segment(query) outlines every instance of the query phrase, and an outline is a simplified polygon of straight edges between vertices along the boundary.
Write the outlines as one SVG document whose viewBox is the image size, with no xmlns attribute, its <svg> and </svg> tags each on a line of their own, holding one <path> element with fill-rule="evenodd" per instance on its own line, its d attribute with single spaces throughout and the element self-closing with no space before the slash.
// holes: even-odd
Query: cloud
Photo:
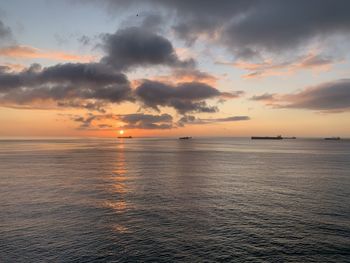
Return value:
<svg viewBox="0 0 350 263">
<path fill-rule="evenodd" d="M 154 115 L 141 113 L 127 114 L 120 115 L 120 114 L 97 114 L 88 113 L 85 117 L 78 115 L 68 115 L 74 122 L 80 123 L 79 129 L 143 129 L 169 129 L 176 128 L 173 123 L 173 118 L 171 115 L 167 114 Z M 119 123 L 119 126 L 113 125 L 113 123 Z"/>
<path fill-rule="evenodd" d="M 4 63 L 0 68 L 3 68 L 1 69 L 5 71 L 18 72 L 23 71 L 26 67 L 25 65 L 16 63 Z"/>
<path fill-rule="evenodd" d="M 167 39 L 161 36 L 151 32 L 143 28 L 133 27 L 129 28 L 121 29 L 114 34 L 107 34 L 103 35 L 103 42 L 102 46 L 107 54 L 101 61 L 113 67 L 117 70 L 127 70 L 132 67 L 147 66 L 166 65 L 172 67 L 194 67 L 194 61 L 190 59 L 188 60 L 180 60 L 177 55 L 170 41 Z"/>
<path fill-rule="evenodd" d="M 119 119 L 126 124 L 122 126 L 119 128 L 130 129 L 169 129 L 174 128 L 173 125 L 173 118 L 171 115 L 167 114 L 155 115 L 139 113 L 134 113 L 136 114 L 119 115 Z"/>
<path fill-rule="evenodd" d="M 178 35 L 188 39 L 192 39 L 199 36 L 204 33 L 210 36 L 217 34 L 220 41 L 237 54 L 242 53 L 253 55 L 257 52 L 266 51 L 279 51 L 289 49 L 295 49 L 296 46 L 302 45 L 317 38 L 326 37 L 337 33 L 342 34 L 350 32 L 350 18 L 347 11 L 350 7 L 349 1 L 343 0 L 339 0 L 336 2 L 329 0 L 317 1 L 319 0 L 299 1 L 288 0 L 286 1 L 272 0 L 264 1 L 255 0 L 245 1 L 235 1 L 225 0 L 218 3 L 211 1 L 191 0 L 193 1 L 158 1 L 156 0 L 152 2 L 162 5 L 167 8 L 176 12 L 178 24 L 174 27 Z"/>
<path fill-rule="evenodd" d="M 350 7 L 350 3 L 345 0 L 340 0 L 336 2 L 329 0 L 319 1 L 315 0 L 305 1 L 286 1 L 270 0 L 268 1 L 258 1 L 247 10 L 239 19 L 233 20 L 227 25 L 223 31 L 223 37 L 228 45 L 249 48 L 252 50 L 265 51 L 282 51 L 288 49 L 294 49 L 298 46 L 308 44 L 312 39 L 326 37 L 337 33 L 342 34 L 350 32 L 350 18 L 347 11 Z"/>
<path fill-rule="evenodd" d="M 224 118 L 209 118 L 211 119 L 196 118 L 195 116 L 191 115 L 185 115 L 178 121 L 178 125 L 181 127 L 185 126 L 187 124 L 199 124 L 197 125 L 208 124 L 219 123 L 226 122 L 230 122 L 245 121 L 250 120 L 250 117 L 248 116 L 232 116 Z"/>
<path fill-rule="evenodd" d="M 106 103 L 101 101 L 83 101 L 79 99 L 69 99 L 65 100 L 56 102 L 58 107 L 67 108 L 79 108 L 86 109 L 90 111 L 97 111 L 102 113 L 106 113 Z"/>
<path fill-rule="evenodd" d="M 175 83 L 192 82 L 199 82 L 204 83 L 211 86 L 215 85 L 218 80 L 219 79 L 215 76 L 206 72 L 201 71 L 197 69 L 191 68 L 193 69 L 183 69 L 179 68 L 181 69 L 176 69 L 172 70 L 170 74 L 168 75 L 154 77 L 152 80 L 154 81 L 165 82 Z"/>
<path fill-rule="evenodd" d="M 145 14 L 141 14 L 139 15 L 144 17 L 144 18 L 142 22 L 142 28 L 153 31 L 153 32 L 160 31 L 160 27 L 165 20 L 163 16 L 161 14 L 157 13 L 147 13 Z"/>
<path fill-rule="evenodd" d="M 15 71 L 10 66 L 0 67 L 0 102 L 2 106 L 27 108 L 32 105 L 39 109 L 41 103 L 45 108 L 56 107 L 82 108 L 102 112 L 106 111 L 105 107 L 112 103 L 134 102 L 146 107 L 159 111 L 159 107 L 171 107 L 181 114 L 192 112 L 204 112 L 213 113 L 218 111 L 218 107 L 208 105 L 206 100 L 211 99 L 225 100 L 240 97 L 243 93 L 242 91 L 228 92 L 222 92 L 210 85 L 199 81 L 215 82 L 216 78 L 209 74 L 196 69 L 192 59 L 179 59 L 170 41 L 163 37 L 142 27 L 130 27 L 119 30 L 114 34 L 105 34 L 102 38 L 102 46 L 106 53 L 99 62 L 79 63 L 65 63 L 44 67 L 38 64 L 34 64 L 20 71 Z M 157 65 L 170 66 L 174 77 L 190 81 L 173 84 L 167 82 L 144 80 L 133 90 L 127 77 L 123 72 L 141 66 L 149 67 Z M 0 49 L 0 56 L 24 57 L 35 58 L 54 57 L 51 53 L 25 46 L 11 46 Z M 61 54 L 56 54 L 59 59 L 72 59 L 76 57 L 62 57 Z"/>
<path fill-rule="evenodd" d="M 221 92 L 212 86 L 198 82 L 193 82 L 181 83 L 174 85 L 157 81 L 143 80 L 142 83 L 133 90 L 126 76 L 107 65 L 100 63 L 67 63 L 43 68 L 39 64 L 35 64 L 19 72 L 10 71 L 10 67 L 0 67 L 0 104 L 8 106 L 20 105 L 27 106 L 34 103 L 36 108 L 41 103 L 47 107 L 48 102 L 58 107 L 83 108 L 90 110 L 105 111 L 104 107 L 109 103 L 120 103 L 128 101 L 141 103 L 143 106 L 151 108 L 158 111 L 160 106 L 173 108 L 182 114 L 189 112 L 218 112 L 217 106 L 209 106 L 206 102 L 207 99 L 216 99 L 223 100 L 237 98 L 244 94 L 244 91 L 225 92 Z"/>
<path fill-rule="evenodd" d="M 275 94 L 265 93 L 261 95 L 255 95 L 250 98 L 250 100 L 261 101 L 273 101 L 275 98 Z"/>
<path fill-rule="evenodd" d="M 334 65 L 335 60 L 333 57 L 327 56 L 323 56 L 319 54 L 320 55 L 309 54 L 309 55 L 302 58 L 300 62 L 296 64 L 296 67 L 301 68 L 325 68 L 326 66 L 327 70 L 333 63 Z"/>
<path fill-rule="evenodd" d="M 321 0 L 296 1 L 292 0 L 269 0 L 265 1 L 257 0 L 222 0 L 218 3 L 214 1 L 207 0 L 170 1 L 152 0 L 146 1 L 136 0 L 132 1 L 116 0 L 104 0 L 107 4 L 109 13 L 122 14 L 126 9 L 131 10 L 135 9 L 139 12 L 156 11 L 168 18 L 167 23 L 163 23 L 165 28 L 171 23 L 176 36 L 184 40 L 189 44 L 193 43 L 198 39 L 205 39 L 209 42 L 222 45 L 237 58 L 246 60 L 254 58 L 269 57 L 273 54 L 280 57 L 289 56 L 293 57 L 299 53 L 304 53 L 305 48 L 326 41 L 330 44 L 336 36 L 349 37 L 350 31 L 350 17 L 348 13 L 350 2 L 346 0 Z M 101 1 L 92 1 L 101 6 Z M 332 44 L 327 46 L 331 48 Z"/>
<path fill-rule="evenodd" d="M 350 111 L 350 79 L 343 79 L 336 81 L 325 83 L 312 87 L 304 89 L 304 90 L 294 94 L 289 94 L 281 96 L 282 97 L 278 100 L 283 103 L 280 107 L 289 108 L 295 108 L 315 110 L 324 111 Z"/>
<path fill-rule="evenodd" d="M 3 23 L 1 19 L 0 20 L 0 40 L 3 41 L 12 40 L 13 38 L 13 36 L 11 28 L 7 26 Z"/>
<path fill-rule="evenodd" d="M 118 103 L 133 100 L 131 96 L 131 90 L 128 79 L 124 74 L 116 72 L 109 67 L 99 63 L 66 63 L 44 68 L 37 64 L 34 64 L 30 67 L 20 72 L 9 72 L 7 67 L 0 68 L 0 102 L 3 104 L 29 104 L 37 100 L 47 100 L 60 101 L 62 105 L 66 105 L 63 101 L 82 100 L 98 100 L 107 102 Z"/>
<path fill-rule="evenodd" d="M 210 122 L 210 121 L 215 122 L 226 122 L 241 121 L 250 120 L 250 117 L 246 116 L 234 116 L 230 117 L 223 118 L 209 119 L 205 119 Z"/>
<path fill-rule="evenodd" d="M 0 56 L 10 58 L 33 59 L 44 59 L 64 61 L 87 62 L 93 61 L 95 58 L 92 56 L 85 56 L 72 54 L 63 52 L 55 51 L 46 51 L 31 47 L 25 46 L 15 45 L 17 46 L 9 46 L 0 48 Z"/>
<path fill-rule="evenodd" d="M 303 109 L 319 111 L 324 112 L 339 112 L 350 111 L 350 79 L 342 79 L 335 81 L 324 83 L 314 86 L 306 88 L 300 91 L 295 93 L 285 94 L 264 94 L 260 96 L 253 96 L 252 99 L 255 100 L 259 100 L 267 102 L 270 105 L 276 108 L 286 108 Z"/>
<path fill-rule="evenodd" d="M 218 109 L 214 106 L 208 106 L 205 101 L 206 99 L 219 98 L 232 98 L 237 97 L 237 94 L 232 93 L 222 92 L 204 83 L 193 82 L 177 84 L 176 86 L 154 81 L 145 80 L 142 84 L 137 87 L 135 91 L 137 97 L 145 106 L 159 111 L 159 106 L 165 106 L 172 107 L 182 114 L 189 112 L 216 112 Z"/>
<path fill-rule="evenodd" d="M 321 71 L 328 70 L 336 63 L 342 61 L 333 57 L 315 53 L 311 52 L 311 53 L 289 60 L 280 61 L 266 60 L 262 62 L 251 62 L 244 60 L 239 60 L 233 63 L 227 62 L 216 62 L 219 64 L 230 65 L 241 69 L 249 72 L 242 77 L 248 79 L 256 78 L 260 78 L 270 76 L 275 76 L 288 75 L 293 74 L 302 69 L 307 69 L 317 71 Z"/>
<path fill-rule="evenodd" d="M 76 122 L 81 123 L 78 129 L 85 129 L 92 128 L 92 123 L 96 118 L 97 120 L 100 116 L 104 116 L 102 115 L 94 115 L 91 113 L 90 113 L 85 117 L 76 115 L 72 116 L 71 117 L 72 120 Z"/>
<path fill-rule="evenodd" d="M 90 113 L 85 116 L 75 115 L 67 115 L 75 122 L 80 123 L 78 129 L 90 129 L 88 130 L 103 129 L 150 129 L 155 130 L 174 129 L 188 125 L 201 125 L 228 122 L 246 121 L 251 119 L 247 116 L 234 116 L 223 118 L 218 118 L 204 119 L 198 118 L 192 115 L 184 115 L 176 122 L 171 115 L 166 113 L 157 115 L 140 113 L 128 114 L 94 114 Z"/>
</svg>

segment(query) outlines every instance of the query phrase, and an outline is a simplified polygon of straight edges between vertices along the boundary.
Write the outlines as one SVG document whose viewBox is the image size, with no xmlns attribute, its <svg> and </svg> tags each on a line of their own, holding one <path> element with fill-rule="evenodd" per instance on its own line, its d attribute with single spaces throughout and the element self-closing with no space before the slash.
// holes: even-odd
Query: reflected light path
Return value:
<svg viewBox="0 0 350 263">
<path fill-rule="evenodd" d="M 192 140 L 135 138 L 131 140 L 86 140 L 0 141 L 0 198 L 1 202 L 0 225 L 0 262 L 117 262 L 332 262 L 349 262 L 350 212 L 349 200 L 350 192 L 350 140 L 328 141 L 321 139 L 306 139 L 256 142 L 246 138 L 196 138 Z"/>
<path fill-rule="evenodd" d="M 127 185 L 127 181 L 131 178 L 128 178 L 128 171 L 126 163 L 125 150 L 125 145 L 123 141 L 119 141 L 119 142 L 116 148 L 116 157 L 113 171 L 112 172 L 108 179 L 108 188 L 109 198 L 104 203 L 104 207 L 112 209 L 114 213 L 118 214 L 119 217 L 127 211 L 127 210 L 131 208 L 131 204 L 127 200 L 127 194 L 131 191 Z M 113 232 L 118 233 L 128 233 L 129 231 L 128 227 L 120 222 L 111 225 Z"/>
</svg>

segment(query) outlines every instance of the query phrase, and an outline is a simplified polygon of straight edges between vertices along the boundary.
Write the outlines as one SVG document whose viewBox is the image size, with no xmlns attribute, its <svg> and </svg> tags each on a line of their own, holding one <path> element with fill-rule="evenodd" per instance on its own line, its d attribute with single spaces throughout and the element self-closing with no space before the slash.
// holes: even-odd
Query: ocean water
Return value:
<svg viewBox="0 0 350 263">
<path fill-rule="evenodd" d="M 350 140 L 326 141 L 319 139 L 305 139 L 274 141 L 260 141 L 232 138 L 195 138 L 191 140 L 163 139 L 145 139 L 113 140 L 109 139 L 81 140 L 1 140 L 0 146 L 0 262 L 350 262 Z"/>
</svg>

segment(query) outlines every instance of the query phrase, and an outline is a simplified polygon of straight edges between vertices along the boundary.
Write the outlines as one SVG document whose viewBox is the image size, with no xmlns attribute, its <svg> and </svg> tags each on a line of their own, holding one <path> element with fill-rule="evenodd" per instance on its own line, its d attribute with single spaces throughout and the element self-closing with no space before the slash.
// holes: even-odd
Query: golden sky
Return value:
<svg viewBox="0 0 350 263">
<path fill-rule="evenodd" d="M 30 4 L 16 0 L 0 3 L 0 137 L 116 137 L 121 129 L 128 135 L 139 137 L 148 136 L 231 136 L 276 135 L 311 137 L 337 136 L 350 137 L 350 93 L 349 64 L 350 16 L 342 11 L 350 8 L 349 3 L 340 1 L 335 5 L 329 5 L 322 1 L 317 7 L 301 2 L 286 2 L 273 6 L 272 2 L 226 3 L 209 2 L 205 5 L 197 5 L 195 0 L 189 3 L 142 1 L 127 2 L 103 0 L 99 6 L 93 2 L 51 1 L 38 0 Z"/>
</svg>

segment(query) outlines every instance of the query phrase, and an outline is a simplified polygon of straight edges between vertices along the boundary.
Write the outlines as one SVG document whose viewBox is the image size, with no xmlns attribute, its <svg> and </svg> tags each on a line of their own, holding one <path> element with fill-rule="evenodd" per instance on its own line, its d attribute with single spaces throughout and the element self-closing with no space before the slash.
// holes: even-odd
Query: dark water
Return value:
<svg viewBox="0 0 350 263">
<path fill-rule="evenodd" d="M 133 139 L 128 140 L 66 140 L 16 141 L 0 141 L 0 262 L 212 262 L 350 262 L 350 141 L 296 140 L 270 141 L 252 141 L 248 139 L 196 139 L 183 141 L 174 139 Z"/>
</svg>

